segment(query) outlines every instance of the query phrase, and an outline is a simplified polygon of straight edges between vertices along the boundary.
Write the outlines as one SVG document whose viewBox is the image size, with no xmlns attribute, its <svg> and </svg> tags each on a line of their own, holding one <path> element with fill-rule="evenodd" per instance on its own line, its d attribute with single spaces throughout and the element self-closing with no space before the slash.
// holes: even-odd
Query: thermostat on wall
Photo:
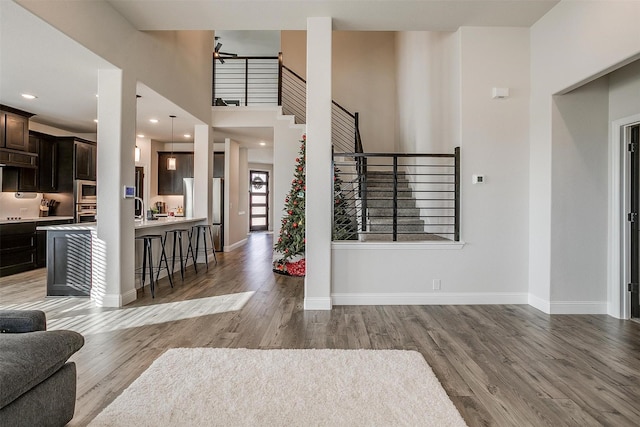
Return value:
<svg viewBox="0 0 640 427">
<path fill-rule="evenodd" d="M 485 181 L 485 176 L 483 175 L 472 175 L 472 180 L 473 184 L 483 184 Z"/>
<path fill-rule="evenodd" d="M 123 196 L 125 199 L 134 198 L 135 196 L 135 186 L 126 186 L 125 184 L 124 188 L 124 192 Z"/>
</svg>

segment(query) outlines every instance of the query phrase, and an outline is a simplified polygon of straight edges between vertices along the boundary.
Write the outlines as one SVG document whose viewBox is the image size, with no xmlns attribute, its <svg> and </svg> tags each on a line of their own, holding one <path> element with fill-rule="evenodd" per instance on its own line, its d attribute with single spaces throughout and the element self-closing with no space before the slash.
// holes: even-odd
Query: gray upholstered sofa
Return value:
<svg viewBox="0 0 640 427">
<path fill-rule="evenodd" d="M 67 362 L 68 358 L 83 346 L 84 342 L 82 335 L 72 331 L 46 331 L 46 320 L 44 312 L 31 310 L 0 310 L 0 426 L 63 426 L 73 418 L 75 408 L 76 386 L 76 372 L 75 363 Z"/>
</svg>

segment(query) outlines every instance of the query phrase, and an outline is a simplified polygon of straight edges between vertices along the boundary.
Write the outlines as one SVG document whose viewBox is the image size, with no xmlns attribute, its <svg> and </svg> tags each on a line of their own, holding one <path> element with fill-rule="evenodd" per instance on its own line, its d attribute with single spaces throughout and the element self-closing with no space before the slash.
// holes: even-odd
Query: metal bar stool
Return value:
<svg viewBox="0 0 640 427">
<path fill-rule="evenodd" d="M 192 257 L 195 270 L 197 274 L 196 260 L 188 229 L 176 229 L 165 231 L 163 242 L 163 247 L 165 246 L 169 234 L 173 234 L 172 260 L 171 275 L 173 275 L 175 269 L 176 247 L 176 243 L 178 243 L 179 249 L 180 270 L 182 282 L 184 279 L 185 264 L 189 257 L 189 252 L 191 252 Z M 188 246 L 186 256 L 183 256 L 183 238 L 182 240 L 183 233 L 187 233 Z M 164 252 L 162 253 L 160 263 L 162 263 L 162 256 L 164 256 L 165 263 L 167 263 L 167 258 Z M 159 274 L 159 270 L 156 276 L 156 281 Z"/>
<path fill-rule="evenodd" d="M 159 273 L 162 268 L 162 259 L 164 256 L 165 262 L 165 266 L 171 287 L 173 288 L 173 284 L 172 277 L 169 271 L 168 265 L 166 261 L 166 256 L 164 243 L 161 235 L 146 235 L 142 236 L 136 236 L 135 239 L 143 241 L 143 266 L 139 269 L 142 276 L 141 278 L 142 290 L 144 293 L 144 288 L 146 276 L 146 270 L 148 269 L 150 280 L 150 287 L 152 298 L 155 298 L 155 282 L 158 280 L 157 275 L 154 281 L 154 269 Z M 156 239 L 160 240 L 161 250 L 161 257 L 158 267 L 153 267 L 152 242 Z M 148 265 L 146 264 L 148 259 Z"/>
<path fill-rule="evenodd" d="M 196 234 L 196 239 L 195 258 L 197 259 L 200 249 L 199 245 L 200 243 L 200 236 L 203 236 L 204 249 L 204 253 L 206 265 L 208 271 L 208 260 L 207 235 L 207 229 L 210 238 L 211 244 L 211 249 L 216 263 L 217 265 L 217 259 L 214 244 L 213 234 L 212 229 L 212 225 L 208 224 L 202 225 L 196 225 L 192 227 L 192 236 L 194 231 Z"/>
</svg>

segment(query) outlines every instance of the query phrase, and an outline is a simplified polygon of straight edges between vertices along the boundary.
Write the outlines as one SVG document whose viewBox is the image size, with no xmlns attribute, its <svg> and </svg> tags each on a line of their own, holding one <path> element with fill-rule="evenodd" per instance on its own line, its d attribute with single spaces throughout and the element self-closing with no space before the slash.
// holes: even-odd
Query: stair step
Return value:
<svg viewBox="0 0 640 427">
<path fill-rule="evenodd" d="M 372 207 L 368 209 L 369 217 L 393 217 L 393 207 Z M 405 208 L 398 208 L 397 213 L 398 217 L 418 217 L 420 214 L 420 209 L 413 207 L 409 207 Z"/>
<path fill-rule="evenodd" d="M 367 208 L 393 208 L 393 199 L 389 198 L 390 199 L 380 198 L 373 199 L 367 199 Z M 397 201 L 398 208 L 415 208 L 416 206 L 415 199 L 411 198 L 398 198 Z"/>
</svg>

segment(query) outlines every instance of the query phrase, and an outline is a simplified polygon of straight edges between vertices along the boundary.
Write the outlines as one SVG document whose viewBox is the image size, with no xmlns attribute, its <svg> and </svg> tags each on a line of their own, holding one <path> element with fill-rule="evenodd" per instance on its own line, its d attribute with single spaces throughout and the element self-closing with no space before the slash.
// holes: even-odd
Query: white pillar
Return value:
<svg viewBox="0 0 640 427">
<path fill-rule="evenodd" d="M 209 125 L 196 125 L 194 129 L 194 213 L 195 217 L 206 217 L 208 223 L 212 223 L 212 205 L 211 201 L 212 193 L 213 161 L 213 145 L 211 129 Z"/>
<path fill-rule="evenodd" d="M 307 18 L 307 105 L 306 186 L 306 269 L 304 306 L 305 310 L 330 310 L 332 306 L 331 297 L 331 244 L 333 191 L 331 161 L 331 144 L 332 42 L 332 21 L 330 17 Z"/>
<path fill-rule="evenodd" d="M 133 199 L 123 199 L 123 185 L 134 186 L 135 160 L 134 161 L 136 117 L 136 81 L 132 76 L 118 69 L 99 70 L 98 77 L 97 187 L 97 212 L 98 218 L 97 235 L 94 240 L 93 279 L 91 297 L 99 306 L 120 307 L 136 299 L 134 272 L 134 208 Z"/>
</svg>

